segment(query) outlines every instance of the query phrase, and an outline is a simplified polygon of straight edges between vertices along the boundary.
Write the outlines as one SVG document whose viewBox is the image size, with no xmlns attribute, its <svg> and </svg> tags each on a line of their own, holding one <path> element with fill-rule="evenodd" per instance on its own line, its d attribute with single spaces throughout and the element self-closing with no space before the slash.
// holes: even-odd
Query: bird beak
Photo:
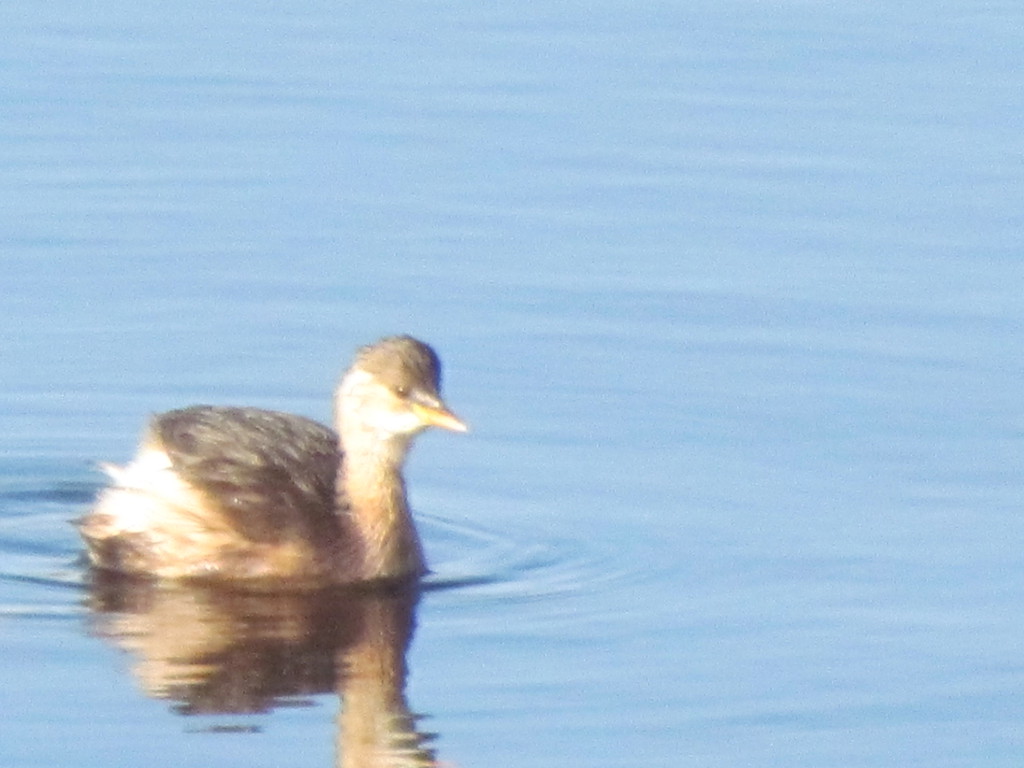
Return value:
<svg viewBox="0 0 1024 768">
<path fill-rule="evenodd" d="M 437 427 L 457 432 L 468 432 L 468 426 L 441 403 L 427 403 L 414 401 L 410 403 L 413 411 L 424 425 Z"/>
</svg>

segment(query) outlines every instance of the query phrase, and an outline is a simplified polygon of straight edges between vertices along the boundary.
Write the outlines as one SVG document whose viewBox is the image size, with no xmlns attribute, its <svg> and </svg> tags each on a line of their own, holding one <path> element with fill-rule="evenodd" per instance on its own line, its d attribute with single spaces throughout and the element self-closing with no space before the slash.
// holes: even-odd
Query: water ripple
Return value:
<svg viewBox="0 0 1024 768">
<path fill-rule="evenodd" d="M 497 531 L 477 525 L 431 517 L 422 519 L 433 571 L 425 583 L 428 590 L 458 590 L 460 603 L 559 603 L 563 600 L 582 600 L 592 597 L 606 597 L 612 592 L 636 590 L 642 582 L 660 579 L 671 565 L 653 562 L 648 551 L 640 552 L 643 543 L 635 539 L 631 542 L 564 537 L 511 530 Z"/>
<path fill-rule="evenodd" d="M 33 507 L 38 504 L 63 504 L 86 505 L 92 502 L 100 488 L 96 485 L 91 483 L 75 483 L 69 482 L 43 488 L 34 488 L 0 491 L 0 503 L 4 508 L 4 513 L 6 517 L 9 505 L 27 504 Z"/>
<path fill-rule="evenodd" d="M 558 536 L 536 530 L 492 529 L 478 524 L 432 516 L 420 516 L 422 532 L 433 570 L 423 584 L 428 592 L 454 595 L 462 608 L 491 606 L 495 603 L 545 604 L 636 588 L 640 581 L 658 577 L 646 555 L 632 550 L 638 543 Z M 78 613 L 78 596 L 85 578 L 78 537 L 70 523 L 96 494 L 95 486 L 81 484 L 22 489 L 0 493 L 0 616 L 63 616 Z"/>
</svg>

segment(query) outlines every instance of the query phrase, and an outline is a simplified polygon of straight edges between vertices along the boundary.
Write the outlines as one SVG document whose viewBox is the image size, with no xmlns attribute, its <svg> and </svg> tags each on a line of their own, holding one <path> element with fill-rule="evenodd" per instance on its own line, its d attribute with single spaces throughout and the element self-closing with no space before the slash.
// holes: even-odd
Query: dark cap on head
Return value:
<svg viewBox="0 0 1024 768">
<path fill-rule="evenodd" d="M 374 344 L 361 347 L 357 353 L 354 366 L 372 375 L 380 382 L 399 392 L 407 392 L 417 389 L 427 389 L 437 394 L 440 386 L 441 366 L 440 359 L 434 350 L 427 344 L 407 335 L 385 337 Z"/>
</svg>

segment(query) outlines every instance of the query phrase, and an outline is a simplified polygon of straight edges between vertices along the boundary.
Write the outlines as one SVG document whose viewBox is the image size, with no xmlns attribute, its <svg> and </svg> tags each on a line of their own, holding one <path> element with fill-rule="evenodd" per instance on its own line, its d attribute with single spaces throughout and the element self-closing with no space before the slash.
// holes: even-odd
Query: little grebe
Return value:
<svg viewBox="0 0 1024 768">
<path fill-rule="evenodd" d="M 408 506 L 401 469 L 413 437 L 429 425 L 462 432 L 468 427 L 447 408 L 439 395 L 440 361 L 431 347 L 408 336 L 397 336 L 360 349 L 351 368 L 343 376 L 335 393 L 335 431 L 300 416 L 252 408 L 194 406 L 153 417 L 134 459 L 124 467 L 104 466 L 113 481 L 79 525 L 92 565 L 103 570 L 167 578 L 201 578 L 318 585 L 416 577 L 426 572 L 422 549 Z"/>
</svg>

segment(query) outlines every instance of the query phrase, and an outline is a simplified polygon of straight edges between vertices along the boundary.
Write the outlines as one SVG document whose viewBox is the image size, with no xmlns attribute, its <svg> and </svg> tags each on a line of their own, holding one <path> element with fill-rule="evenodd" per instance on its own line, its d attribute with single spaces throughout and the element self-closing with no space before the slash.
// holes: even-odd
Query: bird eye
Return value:
<svg viewBox="0 0 1024 768">
<path fill-rule="evenodd" d="M 398 396 L 404 398 L 408 396 L 410 391 L 409 387 L 403 385 L 399 385 L 394 388 L 394 393 Z"/>
</svg>

